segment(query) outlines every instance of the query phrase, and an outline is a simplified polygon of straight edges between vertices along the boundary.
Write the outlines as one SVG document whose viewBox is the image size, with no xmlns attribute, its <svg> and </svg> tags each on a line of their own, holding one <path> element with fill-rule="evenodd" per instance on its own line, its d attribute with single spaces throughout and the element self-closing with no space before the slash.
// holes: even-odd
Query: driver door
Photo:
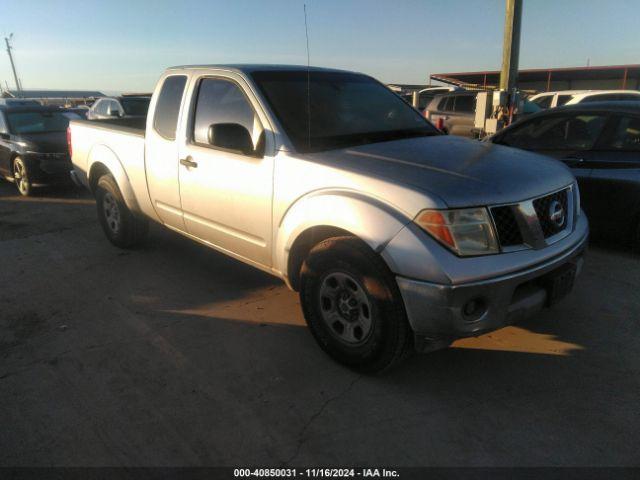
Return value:
<svg viewBox="0 0 640 480">
<path fill-rule="evenodd" d="M 263 122 L 257 112 L 257 104 L 238 81 L 226 77 L 201 77 L 194 87 L 191 121 L 187 123 L 186 142 L 181 146 L 179 172 L 180 194 L 186 229 L 188 233 L 217 248 L 263 266 L 271 266 L 272 193 L 273 189 L 273 157 L 247 153 L 211 144 L 210 129 L 212 125 L 227 124 L 244 127 L 254 149 L 264 140 Z"/>
</svg>

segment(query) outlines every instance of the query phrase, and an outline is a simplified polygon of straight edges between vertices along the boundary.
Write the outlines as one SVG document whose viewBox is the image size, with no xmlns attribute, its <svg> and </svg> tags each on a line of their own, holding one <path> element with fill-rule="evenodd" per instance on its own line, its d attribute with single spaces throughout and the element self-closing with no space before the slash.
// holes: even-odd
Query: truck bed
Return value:
<svg viewBox="0 0 640 480">
<path fill-rule="evenodd" d="M 86 126 L 108 130 L 115 130 L 143 137 L 145 136 L 146 122 L 146 118 L 139 117 L 141 118 L 119 118 L 99 120 L 74 120 L 73 123 L 83 124 Z"/>
</svg>

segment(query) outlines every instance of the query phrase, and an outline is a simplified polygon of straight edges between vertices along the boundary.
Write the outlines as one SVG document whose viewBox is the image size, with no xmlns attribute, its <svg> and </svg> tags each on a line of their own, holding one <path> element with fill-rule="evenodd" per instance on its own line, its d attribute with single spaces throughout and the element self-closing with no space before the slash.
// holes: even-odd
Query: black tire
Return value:
<svg viewBox="0 0 640 480">
<path fill-rule="evenodd" d="M 413 351 L 413 335 L 407 320 L 403 302 L 394 277 L 383 260 L 362 241 L 354 237 L 345 236 L 331 238 L 321 242 L 313 248 L 303 264 L 301 272 L 300 298 L 305 318 L 311 332 L 322 349 L 337 361 L 360 372 L 372 373 L 387 370 L 400 363 Z M 348 294 L 352 293 L 367 301 L 359 302 L 349 314 L 342 311 L 345 301 L 352 302 Z M 340 325 L 358 322 L 367 319 L 368 331 L 358 323 L 356 327 L 347 327 L 349 334 Z M 360 327 L 360 338 L 354 333 Z"/>
<path fill-rule="evenodd" d="M 28 168 L 25 162 L 20 157 L 16 157 L 12 163 L 12 171 L 14 182 L 19 193 L 23 196 L 29 196 L 33 193 L 33 189 L 32 184 L 30 178 L 30 173 Z"/>
<path fill-rule="evenodd" d="M 111 243 L 120 248 L 131 248 L 141 243 L 144 239 L 148 231 L 148 222 L 146 218 L 140 217 L 132 213 L 126 205 L 118 186 L 115 180 L 111 174 L 106 174 L 98 179 L 95 193 L 98 217 L 101 225 L 105 234 Z"/>
</svg>

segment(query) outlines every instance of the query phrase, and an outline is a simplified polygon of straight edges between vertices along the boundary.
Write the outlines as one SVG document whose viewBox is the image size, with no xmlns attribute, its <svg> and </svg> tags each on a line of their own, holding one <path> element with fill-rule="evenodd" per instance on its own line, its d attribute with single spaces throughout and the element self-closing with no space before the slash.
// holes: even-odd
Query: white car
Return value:
<svg viewBox="0 0 640 480">
<path fill-rule="evenodd" d="M 535 103 L 542 109 L 553 108 L 557 106 L 569 105 L 588 102 L 611 101 L 623 101 L 636 100 L 640 101 L 640 91 L 630 90 L 564 90 L 566 91 L 546 92 L 535 95 L 528 100 Z"/>
</svg>

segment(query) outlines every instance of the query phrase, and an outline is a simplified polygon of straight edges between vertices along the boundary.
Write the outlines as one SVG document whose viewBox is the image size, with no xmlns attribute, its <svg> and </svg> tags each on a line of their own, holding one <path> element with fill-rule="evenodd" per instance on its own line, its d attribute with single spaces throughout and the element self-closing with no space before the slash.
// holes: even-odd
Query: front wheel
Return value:
<svg viewBox="0 0 640 480">
<path fill-rule="evenodd" d="M 412 350 L 412 337 L 401 296 L 394 277 L 382 259 L 359 239 L 352 237 L 334 237 L 321 242 L 312 249 L 302 268 L 300 296 L 305 318 L 312 333 L 322 349 L 339 362 L 357 370 L 365 372 L 377 372 L 388 369 L 403 360 Z"/>
<path fill-rule="evenodd" d="M 98 217 L 104 232 L 111 243 L 120 248 L 130 248 L 135 246 L 142 242 L 146 235 L 148 230 L 148 220 L 137 216 L 129 210 L 124 200 L 117 184 L 112 175 L 107 174 L 100 177 L 97 184 L 95 193 Z"/>
<path fill-rule="evenodd" d="M 13 176 L 14 182 L 19 192 L 23 196 L 27 196 L 31 195 L 32 191 L 32 186 L 28 169 L 25 163 L 22 158 L 16 157 L 13 162 Z"/>
</svg>

